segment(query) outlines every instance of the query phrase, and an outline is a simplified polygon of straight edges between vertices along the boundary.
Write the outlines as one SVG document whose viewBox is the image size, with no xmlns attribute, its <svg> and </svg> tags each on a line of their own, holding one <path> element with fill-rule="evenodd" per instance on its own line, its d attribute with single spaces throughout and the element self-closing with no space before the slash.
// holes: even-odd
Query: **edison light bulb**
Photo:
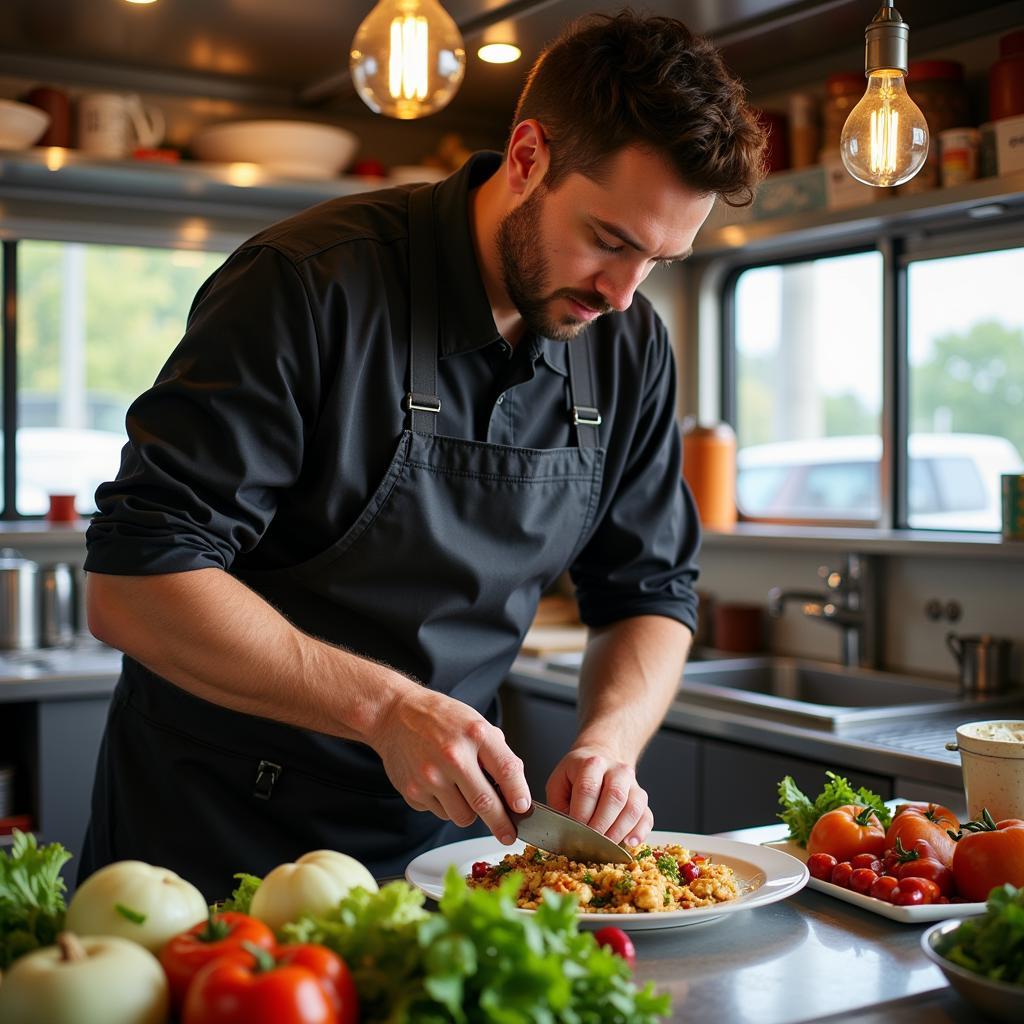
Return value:
<svg viewBox="0 0 1024 1024">
<path fill-rule="evenodd" d="M 354 83 L 361 98 L 375 112 L 401 119 L 413 119 L 436 112 L 448 104 L 459 88 L 465 72 L 465 52 L 462 37 L 454 21 L 436 0 L 380 0 L 359 27 L 353 40 L 350 58 L 350 67 Z"/>
<path fill-rule="evenodd" d="M 853 177 L 866 184 L 880 186 L 899 185 L 914 176 L 925 162 L 929 146 L 927 124 L 923 114 L 907 93 L 903 73 L 897 69 L 882 69 L 870 73 L 865 95 L 852 110 L 843 128 L 841 139 L 842 162 Z"/>
<path fill-rule="evenodd" d="M 898 185 L 910 179 L 924 164 L 928 151 L 928 128 L 924 116 L 908 95 L 904 81 L 908 66 L 909 27 L 893 6 L 893 0 L 883 0 L 883 4 L 865 31 L 865 71 L 869 83 L 864 96 L 849 114 L 841 135 L 841 157 L 846 168 L 853 177 L 866 184 L 876 186 Z"/>
</svg>

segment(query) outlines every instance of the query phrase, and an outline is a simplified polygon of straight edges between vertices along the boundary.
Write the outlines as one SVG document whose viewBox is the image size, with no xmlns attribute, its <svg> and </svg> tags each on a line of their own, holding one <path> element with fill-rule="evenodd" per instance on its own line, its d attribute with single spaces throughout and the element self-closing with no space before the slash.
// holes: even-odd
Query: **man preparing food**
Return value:
<svg viewBox="0 0 1024 1024">
<path fill-rule="evenodd" d="M 618 841 L 640 843 L 654 823 L 634 768 L 678 684 L 695 622 L 698 519 L 681 477 L 672 356 L 664 326 L 635 290 L 656 264 L 685 258 L 715 199 L 748 202 L 760 173 L 763 136 L 714 48 L 675 20 L 623 14 L 575 26 L 544 52 L 526 82 L 504 156 L 481 152 L 444 183 L 336 199 L 272 227 L 243 245 L 200 290 L 183 338 L 152 388 L 132 404 L 119 478 L 101 487 L 88 541 L 90 629 L 126 654 L 101 751 L 81 877 L 114 859 L 135 858 L 169 865 L 213 897 L 227 892 L 239 867 L 256 874 L 316 846 L 344 850 L 384 876 L 479 819 L 505 844 L 515 837 L 506 806 L 524 811 L 531 802 L 521 763 L 498 729 L 496 696 L 545 588 L 569 569 L 590 635 L 580 678 L 580 732 L 548 780 L 548 801 Z"/>
</svg>

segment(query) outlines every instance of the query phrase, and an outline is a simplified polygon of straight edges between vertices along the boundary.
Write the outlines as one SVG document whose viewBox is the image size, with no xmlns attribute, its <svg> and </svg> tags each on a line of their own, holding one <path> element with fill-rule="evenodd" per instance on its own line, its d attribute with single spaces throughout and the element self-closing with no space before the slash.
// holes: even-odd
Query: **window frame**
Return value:
<svg viewBox="0 0 1024 1024">
<path fill-rule="evenodd" d="M 711 404 L 698 395 L 701 418 L 720 418 L 735 428 L 737 420 L 736 285 L 741 274 L 748 270 L 875 251 L 882 257 L 882 404 L 880 422 L 882 445 L 879 487 L 879 516 L 873 520 L 740 516 L 740 523 L 771 524 L 817 528 L 852 528 L 878 534 L 895 531 L 935 536 L 943 531 L 908 526 L 909 347 L 909 316 L 908 268 L 918 261 L 1007 250 L 1024 246 L 1024 214 L 1016 211 L 989 219 L 940 221 L 932 225 L 894 224 L 881 227 L 870 222 L 851 231 L 844 225 L 825 226 L 802 236 L 781 234 L 760 240 L 749 248 L 694 261 L 690 295 L 703 311 L 712 307 L 708 300 L 713 297 L 717 324 L 696 324 L 700 338 L 696 360 L 714 359 L 718 367 L 718 392 Z M 994 532 L 965 530 L 956 532 L 981 538 L 998 537 Z"/>
</svg>

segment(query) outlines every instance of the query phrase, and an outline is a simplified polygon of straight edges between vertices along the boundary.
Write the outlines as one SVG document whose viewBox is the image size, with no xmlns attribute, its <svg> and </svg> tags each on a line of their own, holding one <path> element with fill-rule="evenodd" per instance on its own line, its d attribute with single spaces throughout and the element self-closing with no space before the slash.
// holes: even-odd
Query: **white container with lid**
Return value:
<svg viewBox="0 0 1024 1024">
<path fill-rule="evenodd" d="M 947 744 L 947 749 L 960 750 L 965 792 L 970 819 L 980 819 L 982 809 L 986 807 L 996 822 L 1009 818 L 1024 818 L 1024 720 L 995 720 L 969 723 L 959 726 L 956 731 L 956 743 Z"/>
</svg>

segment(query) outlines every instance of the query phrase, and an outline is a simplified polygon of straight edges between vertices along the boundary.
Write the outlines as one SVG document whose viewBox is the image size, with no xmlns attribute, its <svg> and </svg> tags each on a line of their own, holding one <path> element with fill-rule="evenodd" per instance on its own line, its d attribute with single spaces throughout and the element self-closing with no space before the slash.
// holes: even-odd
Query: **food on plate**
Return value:
<svg viewBox="0 0 1024 1024">
<path fill-rule="evenodd" d="M 36 949 L 53 944 L 64 924 L 66 909 L 63 893 L 67 889 L 59 871 L 72 855 L 62 846 L 56 842 L 39 848 L 35 836 L 14 829 L 10 852 L 0 851 L 0 970 L 5 970 L 16 959 Z"/>
<path fill-rule="evenodd" d="M 1024 888 L 1006 884 L 993 888 L 988 896 L 986 911 L 983 916 L 966 919 L 957 929 L 944 936 L 937 947 L 937 952 L 951 962 L 992 980 L 1024 986 Z"/>
<path fill-rule="evenodd" d="M 167 868 L 153 866 L 140 861 L 129 860 L 112 863 L 95 872 L 76 891 L 67 910 L 67 928 L 80 935 L 118 936 L 138 943 L 155 954 L 171 937 L 207 919 L 208 911 L 205 899 L 197 888 Z"/>
<path fill-rule="evenodd" d="M 215 912 L 211 911 L 207 920 L 171 938 L 158 953 L 169 982 L 173 1007 L 177 1011 L 181 1010 L 189 984 L 202 967 L 226 953 L 240 950 L 244 942 L 270 951 L 275 945 L 275 937 L 269 926 L 253 917 L 236 912 Z"/>
<path fill-rule="evenodd" d="M 332 908 L 354 888 L 359 887 L 371 892 L 378 891 L 377 883 L 366 867 L 353 857 L 331 850 L 317 850 L 305 854 L 293 862 L 277 866 L 264 878 L 252 897 L 250 907 L 251 915 L 263 921 L 276 931 L 289 921 L 294 921 L 304 914 L 316 915 Z"/>
<path fill-rule="evenodd" d="M 351 977 L 344 962 L 329 949 L 318 945 L 295 945 L 270 951 L 256 946 L 231 951 L 202 966 L 188 987 L 181 1024 L 354 1024 L 358 1016 L 358 1007 Z"/>
<path fill-rule="evenodd" d="M 813 801 L 800 790 L 791 776 L 784 777 L 778 785 L 779 801 L 784 810 L 777 816 L 789 826 L 789 838 L 801 846 L 806 846 L 814 825 L 824 814 L 847 805 L 854 805 L 871 808 L 884 828 L 889 826 L 891 815 L 882 798 L 864 787 L 854 790 L 845 778 L 829 771 L 825 773 L 828 781 L 819 796 Z"/>
<path fill-rule="evenodd" d="M 467 880 L 471 887 L 497 889 L 505 875 L 515 871 L 522 877 L 516 903 L 521 909 L 538 909 L 547 893 L 569 893 L 575 896 L 581 913 L 660 913 L 710 906 L 735 899 L 740 895 L 740 888 L 732 869 L 675 844 L 638 848 L 633 864 L 590 864 L 577 862 L 563 856 L 550 854 L 528 845 L 521 854 L 507 854 L 496 865 L 478 861 Z"/>
<path fill-rule="evenodd" d="M 857 855 L 866 854 L 879 857 L 884 853 L 886 833 L 877 815 L 872 808 L 854 804 L 848 804 L 825 813 L 815 822 L 807 841 L 808 854 L 829 853 L 840 861 L 850 860 Z"/>
<path fill-rule="evenodd" d="M 947 867 L 951 866 L 956 843 L 949 833 L 960 830 L 960 821 L 947 809 L 935 804 L 906 804 L 897 808 L 895 815 L 885 834 L 885 848 L 895 848 L 898 840 L 908 850 L 918 839 L 928 843 L 935 857 Z"/>
<path fill-rule="evenodd" d="M 168 986 L 162 968 L 154 955 L 136 943 L 114 936 L 79 937 L 64 931 L 55 945 L 38 949 L 19 959 L 5 975 L 0 988 L 0 1019 L 6 1024 L 164 1024 L 168 1014 Z"/>
<path fill-rule="evenodd" d="M 988 810 L 984 809 L 980 820 L 965 823 L 956 845 L 952 863 L 952 869 L 958 893 L 972 901 L 985 900 L 992 888 L 1008 883 L 1017 887 L 1024 887 L 1024 819 L 1008 819 L 995 822 Z"/>
</svg>

